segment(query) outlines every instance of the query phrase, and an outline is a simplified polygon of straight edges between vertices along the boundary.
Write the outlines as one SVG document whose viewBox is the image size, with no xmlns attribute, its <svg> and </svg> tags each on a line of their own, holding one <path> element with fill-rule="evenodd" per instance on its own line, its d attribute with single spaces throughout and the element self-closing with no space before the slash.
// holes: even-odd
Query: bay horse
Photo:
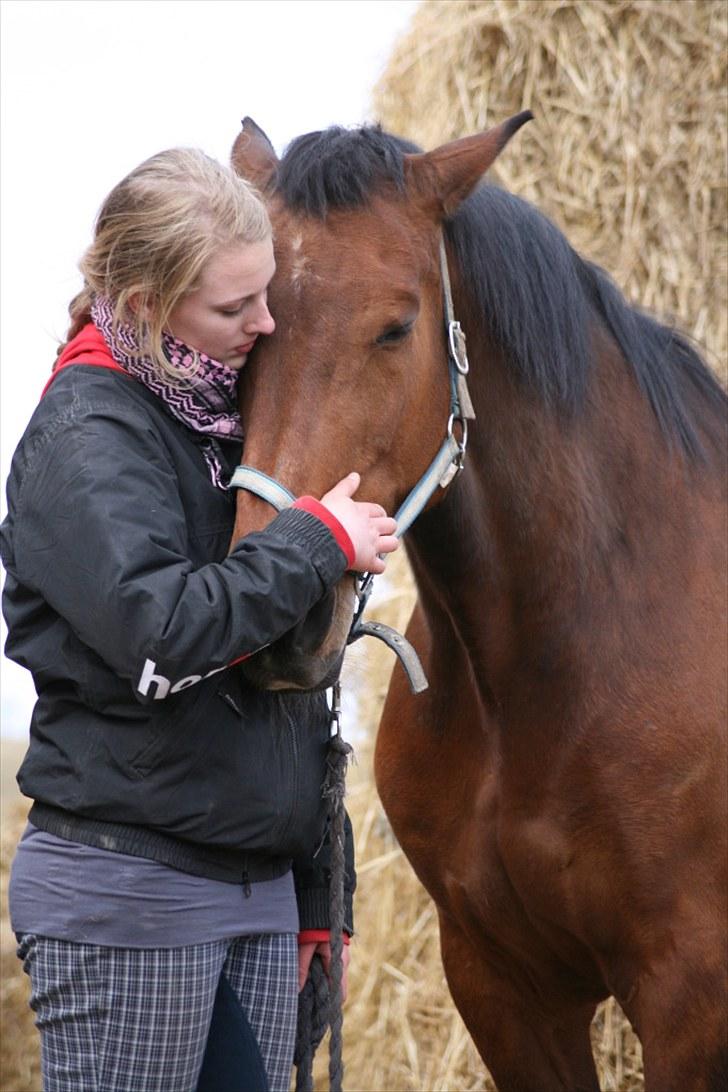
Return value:
<svg viewBox="0 0 728 1092">
<path fill-rule="evenodd" d="M 375 745 L 377 788 L 400 845 L 438 909 L 443 964 L 451 994 L 500 1092 L 598 1090 L 588 1031 L 597 1003 L 614 994 L 641 1039 L 647 1092 L 716 1092 L 728 1082 L 726 1030 L 726 569 L 725 394 L 687 338 L 629 305 L 605 273 L 576 254 L 559 231 L 531 205 L 481 179 L 525 115 L 500 126 L 425 153 L 376 127 L 313 133 L 296 139 L 280 162 L 265 134 L 248 118 L 233 147 L 232 164 L 264 194 L 274 227 L 277 266 L 268 301 L 279 327 L 255 349 L 241 382 L 241 408 L 246 426 L 245 460 L 298 493 L 321 494 L 352 468 L 362 473 L 361 495 L 393 512 L 425 470 L 445 435 L 450 400 L 438 240 L 444 237 L 456 314 L 467 333 L 474 412 L 463 471 L 433 496 L 405 539 L 419 598 L 407 635 L 422 655 L 431 688 L 414 696 L 396 666 Z M 245 670 L 259 687 L 307 689 L 328 685 L 340 667 L 355 598 L 349 577 L 296 630 L 249 661 Z M 262 499 L 240 491 L 234 539 L 266 524 L 274 514 Z"/>
</svg>

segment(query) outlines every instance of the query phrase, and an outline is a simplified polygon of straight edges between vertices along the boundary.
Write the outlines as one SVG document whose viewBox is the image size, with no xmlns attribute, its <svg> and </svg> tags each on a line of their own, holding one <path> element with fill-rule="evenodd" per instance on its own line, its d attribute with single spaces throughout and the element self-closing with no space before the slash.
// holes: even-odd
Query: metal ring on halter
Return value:
<svg viewBox="0 0 728 1092">
<path fill-rule="evenodd" d="M 448 338 L 451 355 L 457 369 L 462 375 L 467 375 L 469 371 L 469 361 L 467 356 L 466 341 L 466 337 L 458 320 L 453 320 L 448 323 Z"/>
<path fill-rule="evenodd" d="M 451 413 L 448 420 L 447 429 L 448 438 L 453 438 L 458 445 L 459 449 L 456 459 L 458 469 L 462 469 L 468 441 L 468 425 L 466 419 Z M 459 423 L 462 430 L 462 436 L 460 440 L 454 437 L 453 426 L 456 419 Z"/>
</svg>

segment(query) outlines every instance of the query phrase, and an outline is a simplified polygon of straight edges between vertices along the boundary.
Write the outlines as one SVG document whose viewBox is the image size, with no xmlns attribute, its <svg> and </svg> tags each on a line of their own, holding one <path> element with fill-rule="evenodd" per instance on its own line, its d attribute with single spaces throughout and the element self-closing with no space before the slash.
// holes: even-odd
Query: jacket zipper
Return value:
<svg viewBox="0 0 728 1092">
<path fill-rule="evenodd" d="M 232 696 L 223 689 L 218 690 L 218 695 L 235 711 L 238 716 L 242 717 L 243 715 L 242 710 L 240 709 Z"/>
<path fill-rule="evenodd" d="M 285 717 L 293 758 L 293 787 L 290 811 L 277 836 L 281 842 L 287 834 L 291 826 L 298 807 L 300 764 L 296 730 L 291 715 L 281 700 L 281 707 Z"/>
</svg>

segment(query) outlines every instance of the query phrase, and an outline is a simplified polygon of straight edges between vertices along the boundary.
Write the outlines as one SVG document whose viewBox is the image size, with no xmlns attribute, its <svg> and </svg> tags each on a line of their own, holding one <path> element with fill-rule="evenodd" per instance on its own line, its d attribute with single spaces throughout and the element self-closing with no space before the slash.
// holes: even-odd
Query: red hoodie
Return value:
<svg viewBox="0 0 728 1092">
<path fill-rule="evenodd" d="M 44 387 L 41 396 L 45 395 L 51 384 L 62 369 L 73 364 L 89 364 L 114 370 L 123 374 L 128 378 L 132 378 L 126 370 L 115 362 L 102 335 L 93 323 L 89 322 L 64 348 L 57 361 L 50 377 Z"/>
</svg>

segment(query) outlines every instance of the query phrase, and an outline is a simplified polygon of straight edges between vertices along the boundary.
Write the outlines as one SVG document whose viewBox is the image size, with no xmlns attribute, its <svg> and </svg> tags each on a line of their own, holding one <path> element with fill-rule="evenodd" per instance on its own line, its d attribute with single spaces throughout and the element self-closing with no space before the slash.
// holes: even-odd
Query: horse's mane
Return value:
<svg viewBox="0 0 728 1092">
<path fill-rule="evenodd" d="M 701 450 L 693 424 L 696 401 L 718 408 L 726 405 L 725 393 L 686 336 L 629 304 L 604 270 L 578 256 L 561 232 L 533 206 L 496 186 L 483 183 L 445 225 L 463 276 L 493 336 L 521 380 L 551 405 L 574 412 L 582 403 L 592 357 L 591 327 L 595 317 L 617 343 L 651 405 L 664 435 L 675 438 L 685 452 L 694 456 Z M 368 197 L 386 184 L 404 190 L 403 154 L 421 149 L 374 126 L 351 130 L 335 127 L 298 138 L 289 146 L 279 168 L 277 189 L 288 206 L 323 220 L 329 210 L 366 205 Z"/>
</svg>

